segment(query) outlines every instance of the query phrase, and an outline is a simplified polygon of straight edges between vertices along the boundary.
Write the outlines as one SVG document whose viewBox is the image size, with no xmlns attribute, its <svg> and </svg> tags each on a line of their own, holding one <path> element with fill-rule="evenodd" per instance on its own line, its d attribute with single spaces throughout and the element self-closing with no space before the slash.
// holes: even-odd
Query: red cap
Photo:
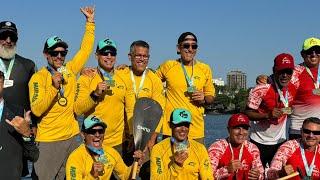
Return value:
<svg viewBox="0 0 320 180">
<path fill-rule="evenodd" d="M 274 60 L 274 69 L 275 71 L 279 71 L 285 69 L 294 69 L 294 59 L 292 55 L 284 53 L 277 55 Z"/>
<path fill-rule="evenodd" d="M 246 125 L 250 127 L 249 118 L 244 114 L 238 113 L 240 114 L 233 114 L 230 118 L 228 122 L 228 127 L 233 127 L 241 125 Z"/>
</svg>

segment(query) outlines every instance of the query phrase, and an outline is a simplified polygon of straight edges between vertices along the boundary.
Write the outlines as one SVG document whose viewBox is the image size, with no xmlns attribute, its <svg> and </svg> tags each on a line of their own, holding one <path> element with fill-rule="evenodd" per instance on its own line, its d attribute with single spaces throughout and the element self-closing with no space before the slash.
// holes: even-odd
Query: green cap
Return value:
<svg viewBox="0 0 320 180">
<path fill-rule="evenodd" d="M 83 122 L 82 127 L 82 131 L 84 131 L 93 127 L 98 126 L 103 126 L 101 127 L 106 128 L 107 126 L 104 122 L 94 115 L 89 115 Z"/>
<path fill-rule="evenodd" d="M 53 36 L 49 38 L 46 41 L 44 48 L 44 50 L 50 49 L 54 47 L 64 47 L 66 50 L 68 47 L 67 43 L 62 40 L 62 39 L 57 36 Z"/>
<path fill-rule="evenodd" d="M 99 51 L 109 46 L 110 47 L 114 48 L 116 51 L 117 46 L 116 48 L 116 44 L 113 40 L 109 39 L 103 39 L 105 40 L 101 40 L 98 42 L 97 51 Z"/>
<path fill-rule="evenodd" d="M 191 114 L 188 110 L 181 108 L 176 108 L 172 113 L 171 122 L 174 124 L 179 124 L 184 122 L 191 123 Z"/>
<path fill-rule="evenodd" d="M 319 46 L 320 48 L 320 39 L 312 37 L 307 39 L 306 39 L 303 44 L 302 50 L 305 51 L 315 46 Z"/>
</svg>

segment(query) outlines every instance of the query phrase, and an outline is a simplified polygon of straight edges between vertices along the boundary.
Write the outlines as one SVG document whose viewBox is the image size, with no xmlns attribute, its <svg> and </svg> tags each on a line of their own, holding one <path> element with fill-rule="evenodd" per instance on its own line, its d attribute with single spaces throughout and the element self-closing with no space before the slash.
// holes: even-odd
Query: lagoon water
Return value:
<svg viewBox="0 0 320 180">
<path fill-rule="evenodd" d="M 227 137 L 228 133 L 227 132 L 227 123 L 230 116 L 231 115 L 210 115 L 208 114 L 204 117 L 205 121 L 205 145 L 207 148 L 217 139 L 223 138 Z M 26 180 L 32 178 L 27 177 L 25 178 L 21 178 Z M 31 170 L 31 165 L 30 168 Z"/>
</svg>

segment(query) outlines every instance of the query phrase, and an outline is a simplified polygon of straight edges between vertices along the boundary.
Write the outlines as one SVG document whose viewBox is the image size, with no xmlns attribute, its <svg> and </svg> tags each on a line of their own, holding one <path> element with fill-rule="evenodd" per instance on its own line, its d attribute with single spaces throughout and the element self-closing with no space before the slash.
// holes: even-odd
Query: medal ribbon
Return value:
<svg viewBox="0 0 320 180">
<path fill-rule="evenodd" d="M 183 70 L 184 74 L 185 77 L 188 85 L 188 87 L 192 87 L 193 85 L 193 75 L 194 61 L 192 63 L 192 73 L 191 77 L 189 77 L 183 63 L 182 64 L 182 59 L 181 61 L 181 66 Z"/>
<path fill-rule="evenodd" d="M 99 67 L 100 72 L 102 73 L 103 77 L 107 77 L 109 81 L 110 79 L 112 81 L 113 80 L 113 76 L 112 73 L 109 73 L 104 70 L 103 69 Z M 104 80 L 105 80 L 105 79 L 104 78 Z"/>
<path fill-rule="evenodd" d="M 288 88 L 286 88 L 285 96 L 283 95 L 283 91 L 281 90 L 280 89 L 276 81 L 274 80 L 273 80 L 276 86 L 277 91 L 280 97 L 281 102 L 283 103 L 284 107 L 287 107 L 285 108 L 289 107 L 289 103 L 288 96 L 289 92 L 288 94 Z"/>
<path fill-rule="evenodd" d="M 310 177 L 312 176 L 312 172 L 314 168 L 314 164 L 318 148 L 318 145 L 316 148 L 312 161 L 309 167 L 306 159 L 306 158 L 304 149 L 302 144 L 300 142 L 300 149 L 302 158 L 306 172 L 307 176 Z"/>
<path fill-rule="evenodd" d="M 52 76 L 54 74 L 54 70 L 52 66 L 49 64 L 48 63 L 47 69 L 50 73 Z M 64 89 L 62 85 L 60 85 L 59 88 L 59 93 L 61 97 L 64 97 Z M 62 77 L 62 83 L 64 80 L 63 75 Z"/>
<path fill-rule="evenodd" d="M 244 147 L 243 143 L 242 143 L 239 154 L 239 161 L 241 161 L 243 153 L 243 147 Z M 232 157 L 232 161 L 234 158 L 234 153 L 232 147 L 230 143 L 228 143 L 229 145 Z"/>
<path fill-rule="evenodd" d="M 141 79 L 141 81 L 140 81 L 138 90 L 137 91 L 136 84 L 136 83 L 132 69 L 130 69 L 130 76 L 133 84 L 133 88 L 136 98 L 140 97 L 139 96 L 139 93 L 142 88 L 144 83 L 147 70 L 147 68 L 146 68 L 143 73 Z"/>
<path fill-rule="evenodd" d="M 315 79 L 310 69 L 304 64 L 305 67 L 308 74 L 309 74 L 312 79 L 314 83 L 315 88 L 318 89 L 319 88 L 320 80 L 320 76 L 319 71 L 320 65 L 318 68 L 317 75 L 318 73 L 317 78 L 317 82 Z"/>
<path fill-rule="evenodd" d="M 3 71 L 5 79 L 5 80 L 9 80 L 10 76 L 13 66 L 15 59 L 16 58 L 11 59 L 9 64 L 8 69 L 6 67 L 2 59 L 0 58 L 1 59 L 0 63 L 0 67 L 1 71 Z"/>
</svg>

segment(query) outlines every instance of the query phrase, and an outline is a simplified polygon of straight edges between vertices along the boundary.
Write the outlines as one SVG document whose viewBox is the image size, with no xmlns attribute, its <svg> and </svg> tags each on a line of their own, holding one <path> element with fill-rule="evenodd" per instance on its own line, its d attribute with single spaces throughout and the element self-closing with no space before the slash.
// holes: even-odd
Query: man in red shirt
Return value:
<svg viewBox="0 0 320 180">
<path fill-rule="evenodd" d="M 257 147 L 252 143 L 247 140 L 248 138 L 249 120 L 247 116 L 243 114 L 233 114 L 229 120 L 228 125 L 229 138 L 219 140 L 211 145 L 208 151 L 215 179 L 226 179 L 231 180 L 235 178 L 244 180 L 249 179 L 263 179 L 263 174 L 264 170 L 260 158 L 260 153 Z"/>
<path fill-rule="evenodd" d="M 301 130 L 301 134 L 302 138 L 298 139 L 290 140 L 281 145 L 274 157 L 272 161 L 270 169 L 267 170 L 267 179 L 274 179 L 291 174 L 299 168 L 303 179 L 320 179 L 320 147 L 319 143 L 320 139 L 320 119 L 313 117 L 311 117 L 304 120 Z M 298 180 L 301 178 L 298 176 L 292 178 L 292 180 L 296 179 Z"/>
<path fill-rule="evenodd" d="M 318 72 L 319 72 L 320 50 L 320 39 L 316 38 L 309 38 L 304 41 L 303 47 L 302 45 L 301 55 L 304 60 L 304 62 L 296 66 L 293 74 L 291 82 L 294 84 L 297 91 L 295 96 L 294 101 L 292 106 L 293 112 L 290 117 L 291 121 L 289 132 L 289 139 L 301 138 L 300 134 L 300 130 L 303 122 L 305 118 L 311 117 L 315 117 L 320 118 L 320 110 L 319 112 L 320 104 L 320 95 L 319 82 L 320 80 Z"/>
<path fill-rule="evenodd" d="M 266 84 L 262 84 L 258 85 L 250 91 L 247 103 L 247 107 L 245 112 L 251 121 L 250 141 L 257 145 L 261 153 L 261 160 L 264 166 L 271 163 L 271 161 L 279 146 L 287 139 L 286 130 L 287 115 L 292 113 L 291 106 L 295 89 L 293 85 L 289 83 L 293 74 L 294 64 L 294 58 L 289 54 L 283 53 L 276 56 L 274 60 L 273 73 L 269 79 L 270 82 Z"/>
</svg>

